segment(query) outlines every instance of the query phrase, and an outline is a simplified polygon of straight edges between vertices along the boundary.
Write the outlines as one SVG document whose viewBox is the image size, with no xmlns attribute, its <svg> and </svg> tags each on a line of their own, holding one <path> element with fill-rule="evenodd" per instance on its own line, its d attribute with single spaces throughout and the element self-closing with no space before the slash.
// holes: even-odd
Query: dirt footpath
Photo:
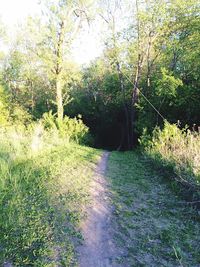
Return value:
<svg viewBox="0 0 200 267">
<path fill-rule="evenodd" d="M 105 177 L 104 178 L 107 165 L 107 161 L 110 153 L 105 151 L 98 166 L 91 187 L 91 191 L 92 201 L 91 205 L 87 211 L 87 217 L 86 221 L 82 224 L 82 230 L 84 238 L 84 244 L 80 247 L 79 252 L 79 267 L 98 267 L 121 266 L 114 261 L 118 258 L 119 252 L 114 245 L 113 238 L 111 223 L 111 216 L 112 210 L 111 205 L 109 202 L 107 184 Z"/>
</svg>

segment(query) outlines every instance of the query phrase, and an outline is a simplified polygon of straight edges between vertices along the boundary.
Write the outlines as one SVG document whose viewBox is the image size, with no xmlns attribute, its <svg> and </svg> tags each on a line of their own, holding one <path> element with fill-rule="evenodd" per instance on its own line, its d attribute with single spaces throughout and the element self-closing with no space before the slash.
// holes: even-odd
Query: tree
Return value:
<svg viewBox="0 0 200 267">
<path fill-rule="evenodd" d="M 66 0 L 59 0 L 55 3 L 53 3 L 49 0 L 50 1 L 45 1 L 45 5 L 43 18 L 41 20 L 29 21 L 29 27 L 32 28 L 32 32 L 34 35 L 31 40 L 35 40 L 35 44 L 29 43 L 29 44 L 33 52 L 37 54 L 38 59 L 40 63 L 40 67 L 45 69 L 48 75 L 49 79 L 53 85 L 55 89 L 56 94 L 57 116 L 59 121 L 62 121 L 64 112 L 64 108 L 63 89 L 65 85 L 66 81 L 65 79 L 67 66 L 67 61 L 69 57 L 69 52 L 71 48 L 73 42 L 76 36 L 82 25 L 83 21 L 88 19 L 88 10 L 91 6 L 91 1 L 75 0 L 68 1 Z"/>
<path fill-rule="evenodd" d="M 131 62 L 134 67 L 133 72 L 133 84 L 132 97 L 131 120 L 131 147 L 132 149 L 136 140 L 137 122 L 137 109 L 139 102 L 139 90 L 147 97 L 149 97 L 151 93 L 151 76 L 156 59 L 158 54 L 155 48 L 158 40 L 164 35 L 166 35 L 167 29 L 165 25 L 167 16 L 166 7 L 167 9 L 167 2 L 162 0 L 160 1 L 156 0 L 152 1 L 146 0 L 144 4 L 141 0 L 135 0 L 135 22 L 133 23 L 133 27 L 134 31 L 133 36 L 134 36 L 132 45 L 133 45 L 134 56 L 132 56 L 135 62 Z M 146 84 L 142 90 L 140 86 L 141 79 L 145 80 Z"/>
<path fill-rule="evenodd" d="M 152 17 L 154 23 L 153 32 L 153 41 L 151 44 L 150 56 L 146 58 L 143 67 L 140 83 L 140 88 L 145 95 L 161 114 L 171 122 L 175 122 L 179 119 L 184 124 L 189 124 L 198 123 L 199 119 L 198 111 L 199 105 L 199 75 L 197 70 L 199 67 L 199 27 L 199 7 L 196 1 L 184 1 L 180 0 L 176 1 L 164 2 L 163 5 L 154 5 L 156 1 L 152 2 L 152 6 L 148 7 L 148 18 L 150 14 L 154 14 Z M 157 124 L 162 124 L 162 119 L 144 99 L 140 98 L 138 104 L 139 108 L 136 126 L 140 133 L 145 125 L 151 130 Z M 148 84 L 147 77 L 149 77 L 150 83 Z M 173 94 L 169 89 L 171 87 L 173 90 Z M 150 12 L 154 7 L 154 13 Z M 144 25 L 149 25 L 146 21 Z M 152 21 L 148 19 L 149 23 Z"/>
<path fill-rule="evenodd" d="M 130 148 L 130 117 L 129 119 L 130 114 L 129 113 L 128 100 L 126 96 L 126 91 L 124 79 L 122 70 L 123 54 L 124 50 L 123 43 L 120 39 L 120 34 L 117 28 L 117 21 L 119 17 L 119 15 L 121 11 L 121 7 L 118 1 L 116 0 L 109 2 L 104 3 L 105 9 L 104 14 L 100 14 L 101 18 L 106 22 L 109 33 L 110 31 L 110 36 L 106 41 L 106 46 L 105 53 L 111 65 L 115 67 L 117 72 L 121 91 L 123 99 L 123 104 L 125 123 L 122 123 L 121 128 L 121 141 L 119 147 L 120 150 L 123 147 Z"/>
</svg>

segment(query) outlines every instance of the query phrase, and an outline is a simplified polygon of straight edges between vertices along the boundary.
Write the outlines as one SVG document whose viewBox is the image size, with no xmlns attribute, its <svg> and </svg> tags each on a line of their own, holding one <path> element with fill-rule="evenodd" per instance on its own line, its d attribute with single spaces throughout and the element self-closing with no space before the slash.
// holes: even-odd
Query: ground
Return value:
<svg viewBox="0 0 200 267">
<path fill-rule="evenodd" d="M 124 254 L 119 260 L 122 266 L 191 266 L 195 267 L 200 266 L 200 226 L 198 213 L 186 204 L 186 202 L 175 191 L 171 185 L 171 181 L 160 172 L 155 169 L 150 161 L 138 153 L 130 152 L 121 153 L 115 152 L 111 154 L 106 175 L 109 182 L 112 193 L 111 203 L 114 207 L 113 221 L 113 227 L 116 231 L 115 238 L 116 243 L 119 247 L 123 248 Z"/>
<path fill-rule="evenodd" d="M 192 267 L 200 267 L 200 228 L 199 211 L 189 206 L 177 189 L 175 185 L 164 172 L 155 169 L 152 162 L 138 152 L 105 152 L 82 146 L 72 144 L 47 151 L 32 158 L 23 158 L 17 159 L 6 156 L 1 156 L 1 190 L 5 193 L 1 197 L 0 243 L 0 265 L 6 267 L 23 266 L 59 267 L 63 266 L 98 267 L 122 267 L 159 266 L 173 267 L 177 266 Z"/>
<path fill-rule="evenodd" d="M 184 266 L 196 267 L 200 266 L 200 225 L 197 211 L 187 205 L 187 204 L 171 185 L 171 182 L 153 167 L 150 161 L 143 156 L 136 152 L 111 152 L 105 169 L 106 159 L 105 153 L 99 168 L 103 168 L 103 173 L 97 175 L 92 185 L 92 201 L 88 213 L 88 218 L 85 222 L 83 229 L 83 233 L 85 238 L 85 242 L 79 254 L 79 263 L 81 267 L 96 266 L 149 266 L 164 266 L 168 267 L 177 266 Z"/>
<path fill-rule="evenodd" d="M 86 221 L 82 225 L 82 230 L 84 238 L 84 244 L 80 247 L 79 252 L 80 257 L 79 262 L 80 267 L 101 267 L 118 266 L 116 260 L 121 250 L 114 245 L 114 237 L 112 231 L 112 225 L 111 220 L 112 212 L 112 208 L 108 200 L 109 193 L 108 188 L 108 183 L 105 178 L 105 174 L 109 153 L 105 152 L 102 157 L 101 161 L 100 161 L 94 176 L 91 186 L 91 194 L 92 198 L 91 205 L 87 209 L 87 217 Z"/>
</svg>

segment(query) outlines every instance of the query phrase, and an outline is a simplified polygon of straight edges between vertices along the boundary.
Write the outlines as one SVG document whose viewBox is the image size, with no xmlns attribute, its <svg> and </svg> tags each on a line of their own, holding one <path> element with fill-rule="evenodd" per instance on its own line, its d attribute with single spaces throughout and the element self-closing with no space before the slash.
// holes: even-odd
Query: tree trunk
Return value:
<svg viewBox="0 0 200 267">
<path fill-rule="evenodd" d="M 152 44 L 151 35 L 152 34 L 150 30 L 148 38 L 147 58 L 147 89 L 146 96 L 148 97 L 150 94 L 150 84 L 151 68 L 150 56 L 151 48 Z"/>
<path fill-rule="evenodd" d="M 136 123 L 136 104 L 138 103 L 139 91 L 138 86 L 140 78 L 142 67 L 143 60 L 143 56 L 141 51 L 140 34 L 140 26 L 139 13 L 138 0 L 136 0 L 136 8 L 137 26 L 137 48 L 138 54 L 137 63 L 137 67 L 135 75 L 135 79 L 134 79 L 132 96 L 131 107 L 131 112 L 130 121 L 131 119 L 130 125 L 131 123 L 130 132 L 130 149 L 133 149 L 136 141 L 136 133 L 135 129 Z"/>
<path fill-rule="evenodd" d="M 138 102 L 139 94 L 138 85 L 140 77 L 141 71 L 141 67 L 140 54 L 138 58 L 138 63 L 136 72 L 134 82 L 132 97 L 131 106 L 131 122 L 130 137 L 131 135 L 130 149 L 133 149 L 136 141 L 136 134 L 135 130 L 136 118 L 136 105 Z"/>
<path fill-rule="evenodd" d="M 124 85 L 123 78 L 120 68 L 119 62 L 117 60 L 116 66 L 117 64 L 117 69 L 120 83 L 120 87 L 123 95 L 123 105 L 125 117 L 125 131 L 124 131 L 126 135 L 127 139 L 127 143 L 126 145 L 129 150 L 130 146 L 130 134 L 129 119 L 129 115 L 128 108 L 126 103 L 125 90 Z"/>
<path fill-rule="evenodd" d="M 63 106 L 62 83 L 61 75 L 62 73 L 63 53 L 62 48 L 63 50 L 64 36 L 64 21 L 61 21 L 60 26 L 60 30 L 59 30 L 57 47 L 56 54 L 56 65 L 55 72 L 56 86 L 55 84 L 56 94 L 57 112 L 58 123 L 59 121 L 60 123 L 63 119 L 63 117 L 64 111 Z"/>
<path fill-rule="evenodd" d="M 30 83 L 31 93 L 31 109 L 33 115 L 34 112 L 35 103 L 34 94 L 33 81 L 31 79 Z"/>
<path fill-rule="evenodd" d="M 56 95 L 57 111 L 57 117 L 59 122 L 61 122 L 63 119 L 64 112 L 63 105 L 62 87 L 62 85 L 60 77 L 59 76 L 61 75 L 57 75 L 56 80 Z"/>
</svg>

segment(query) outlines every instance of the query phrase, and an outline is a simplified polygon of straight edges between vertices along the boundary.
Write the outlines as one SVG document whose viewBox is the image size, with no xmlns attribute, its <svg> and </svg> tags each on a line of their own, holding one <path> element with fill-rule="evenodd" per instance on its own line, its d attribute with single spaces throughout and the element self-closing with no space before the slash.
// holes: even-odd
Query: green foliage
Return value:
<svg viewBox="0 0 200 267">
<path fill-rule="evenodd" d="M 12 113 L 12 108 L 18 107 L 28 111 L 30 113 L 36 118 L 40 117 L 48 109 L 48 105 L 52 104 L 53 96 L 52 89 L 49 85 L 46 75 L 43 69 L 37 66 L 38 63 L 36 59 L 32 54 L 28 53 L 26 49 L 21 49 L 24 45 L 24 40 L 20 38 L 20 46 L 16 44 L 16 46 L 13 51 L 10 52 L 5 59 L 2 70 L 1 80 L 6 92 L 9 96 L 8 101 Z"/>
<path fill-rule="evenodd" d="M 197 24 L 199 24 L 199 6 L 195 0 L 187 1 L 180 0 L 168 3 L 165 1 L 154 1 L 147 3 L 146 10 L 144 5 L 139 7 L 143 12 L 140 23 L 141 30 L 142 46 L 141 53 L 144 53 L 145 49 L 144 47 L 147 46 L 147 58 L 144 54 L 143 70 L 140 81 L 139 86 L 143 93 L 148 99 L 166 119 L 172 123 L 180 120 L 183 125 L 188 124 L 190 127 L 194 123 L 198 124 L 200 120 L 198 109 L 199 109 L 199 74 L 197 70 L 199 67 L 199 40 L 200 36 Z M 152 108 L 147 101 L 140 97 L 139 102 L 139 108 L 137 112 L 137 131 L 141 135 L 144 127 L 146 127 L 150 133 L 156 125 L 162 126 L 163 122 L 159 115 Z M 134 39 L 130 47 L 134 47 L 133 51 L 130 50 L 130 55 L 131 63 L 136 62 L 136 58 L 132 56 L 137 48 Z"/>
<path fill-rule="evenodd" d="M 68 140 L 70 141 L 74 141 L 77 143 L 81 143 L 85 141 L 83 140 L 87 140 L 86 134 L 87 136 L 89 128 L 88 127 L 84 125 L 83 120 L 82 122 L 81 117 L 80 114 L 77 118 L 73 118 L 73 119 L 66 116 L 64 118 L 62 122 L 58 122 L 58 125 L 61 136 L 67 136 Z"/>
<path fill-rule="evenodd" d="M 77 143 L 85 143 L 83 144 L 90 142 L 89 129 L 83 122 L 82 119 L 81 115 L 78 115 L 78 116 L 74 118 L 70 118 L 67 116 L 64 117 L 62 121 L 59 121 L 52 113 L 52 111 L 48 112 L 50 113 L 45 113 L 43 116 L 42 122 L 45 128 L 49 130 L 53 130 L 58 131 L 59 134 L 61 138 L 66 138 L 64 139 L 68 142 L 72 142 L 73 141 Z"/>
<path fill-rule="evenodd" d="M 8 100 L 4 90 L 2 86 L 0 84 L 0 124 L 1 126 L 7 124 L 8 122 L 9 113 L 8 110 Z"/>
<path fill-rule="evenodd" d="M 147 131 L 147 128 L 143 128 L 143 130 L 142 134 L 139 139 L 140 140 L 138 140 L 141 147 L 144 148 L 150 147 L 152 143 L 151 136 Z"/>
<path fill-rule="evenodd" d="M 70 91 L 70 95 L 73 99 L 67 107 L 66 111 L 71 116 L 75 116 L 80 113 L 83 117 L 83 120 L 90 129 L 94 137 L 96 147 L 112 147 L 114 150 L 119 145 L 121 136 L 122 128 L 125 123 L 124 114 L 124 97 L 120 87 L 119 75 L 118 74 L 115 67 L 111 67 L 106 61 L 106 57 L 105 59 L 98 59 L 91 63 L 91 65 L 83 70 L 83 75 L 81 84 L 76 86 Z M 128 102 L 130 90 L 130 85 L 124 80 L 126 92 L 125 98 Z"/>
<path fill-rule="evenodd" d="M 50 129 L 57 129 L 55 121 L 56 121 L 56 118 L 54 114 L 52 114 L 52 111 L 47 112 L 49 113 L 44 113 L 43 116 L 43 124 L 45 128 Z"/>
<path fill-rule="evenodd" d="M 26 125 L 31 123 L 32 119 L 32 117 L 30 113 L 29 112 L 19 105 L 15 105 L 11 108 L 10 113 L 10 117 L 11 121 L 15 124 L 19 124 Z"/>
<path fill-rule="evenodd" d="M 106 21 L 108 34 L 105 34 L 106 42 L 103 55 L 81 70 L 69 57 L 72 44 L 79 27 L 85 19 L 89 19 L 90 13 L 93 8 L 92 1 L 58 1 L 54 3 L 49 0 L 41 2 L 45 19 L 40 17 L 28 19 L 26 25 L 21 26 L 15 42 L 11 49 L 1 63 L 1 82 L 5 88 L 5 92 L 9 97 L 7 103 L 10 111 L 17 114 L 9 114 L 17 120 L 27 121 L 22 114 L 22 110 L 26 110 L 36 119 L 40 119 L 44 113 L 52 110 L 55 114 L 60 102 L 60 115 L 64 107 L 64 114 L 72 117 L 82 114 L 84 122 L 88 125 L 95 137 L 95 144 L 99 146 L 110 146 L 116 148 L 121 143 L 127 143 L 127 127 L 131 128 L 131 110 L 133 83 L 137 68 L 138 54 L 140 54 L 141 66 L 141 72 L 139 76 L 138 87 L 148 99 L 167 120 L 173 123 L 179 120 L 184 124 L 191 125 L 200 121 L 199 105 L 200 101 L 199 76 L 199 46 L 200 42 L 199 25 L 199 6 L 196 0 L 185 1 L 181 0 L 168 2 L 155 0 L 143 2 L 138 0 L 138 8 L 139 30 L 137 26 L 137 22 L 129 12 L 135 3 L 130 1 L 122 4 L 120 9 L 114 0 L 113 4 L 101 3 L 102 13 Z M 135 126 L 137 134 L 142 134 L 143 128 L 147 128 L 147 132 L 151 132 L 156 125 L 162 126 L 163 122 L 155 111 L 140 95 L 137 106 Z M 69 126 L 69 120 L 65 119 L 65 123 L 59 126 L 63 134 Z M 118 24 L 118 14 L 124 22 Z"/>
<path fill-rule="evenodd" d="M 166 97 L 176 97 L 177 93 L 177 88 L 182 85 L 182 81 L 178 78 L 176 79 L 173 75 L 169 75 L 171 74 L 164 68 L 161 68 L 161 77 L 157 79 L 155 86 L 155 88 L 157 95 L 161 97 L 161 96 Z"/>
<path fill-rule="evenodd" d="M 145 133 L 141 138 L 141 144 L 143 144 L 145 149 L 149 155 L 155 159 L 156 161 L 160 162 L 165 166 L 171 167 L 179 178 L 179 179 L 195 185 L 199 185 L 200 181 L 200 172 L 199 155 L 200 141 L 200 137 L 198 133 L 192 132 L 186 128 L 181 130 L 176 124 L 170 124 L 166 121 L 164 127 L 162 130 L 159 128 L 155 128 L 152 136 L 152 140 L 147 142 L 146 141 L 147 138 Z"/>
</svg>

